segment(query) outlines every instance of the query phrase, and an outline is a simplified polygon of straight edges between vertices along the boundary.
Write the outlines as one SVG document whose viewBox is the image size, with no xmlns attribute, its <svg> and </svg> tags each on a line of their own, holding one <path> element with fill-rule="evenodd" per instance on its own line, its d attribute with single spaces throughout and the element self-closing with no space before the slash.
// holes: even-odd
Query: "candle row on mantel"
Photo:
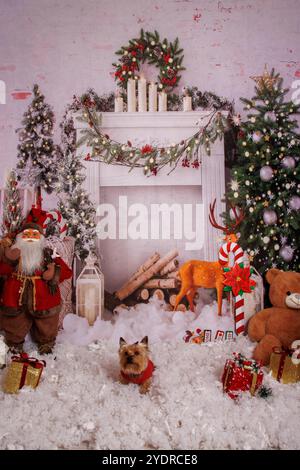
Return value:
<svg viewBox="0 0 300 470">
<path fill-rule="evenodd" d="M 140 112 L 147 112 L 147 83 L 145 78 L 142 75 L 138 82 L 138 94 L 136 94 L 136 79 L 128 79 L 127 84 L 127 111 L 130 112 Z M 148 87 L 148 112 L 167 112 L 167 93 L 163 90 L 159 92 L 157 90 L 157 86 L 155 83 L 151 82 Z M 123 112 L 124 106 L 122 95 L 121 97 L 118 91 L 115 97 L 115 112 Z M 187 112 L 192 110 L 192 98 L 189 96 L 183 96 L 183 111 Z"/>
</svg>

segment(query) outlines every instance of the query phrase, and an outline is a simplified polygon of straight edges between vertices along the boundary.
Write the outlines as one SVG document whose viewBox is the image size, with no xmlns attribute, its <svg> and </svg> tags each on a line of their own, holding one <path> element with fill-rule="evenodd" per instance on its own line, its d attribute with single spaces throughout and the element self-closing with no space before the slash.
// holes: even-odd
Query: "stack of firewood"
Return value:
<svg viewBox="0 0 300 470">
<path fill-rule="evenodd" d="M 121 305 L 125 307 L 134 305 L 141 302 L 147 302 L 151 297 L 155 297 L 162 301 L 166 302 L 165 308 L 172 311 L 175 304 L 176 296 L 179 291 L 181 282 L 178 272 L 179 263 L 177 259 L 178 255 L 178 250 L 172 250 L 162 257 L 159 253 L 155 253 L 143 263 L 121 288 L 113 295 L 106 292 L 106 308 L 113 311 L 116 307 Z M 185 303 L 179 305 L 177 310 L 185 311 L 187 309 Z"/>
</svg>

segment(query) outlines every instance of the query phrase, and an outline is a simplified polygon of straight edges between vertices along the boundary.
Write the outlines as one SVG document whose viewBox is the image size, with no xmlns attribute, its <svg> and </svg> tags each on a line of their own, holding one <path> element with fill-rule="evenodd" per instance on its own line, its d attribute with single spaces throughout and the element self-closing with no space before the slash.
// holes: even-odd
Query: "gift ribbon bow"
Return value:
<svg viewBox="0 0 300 470">
<path fill-rule="evenodd" d="M 39 360 L 35 358 L 31 357 L 29 357 L 27 353 L 19 353 L 21 354 L 12 356 L 11 361 L 16 362 L 23 363 L 24 365 L 22 372 L 22 376 L 21 376 L 19 388 L 23 387 L 25 383 L 28 366 L 30 366 L 36 369 L 43 369 L 43 367 L 46 367 L 46 362 L 43 360 Z"/>
<path fill-rule="evenodd" d="M 273 348 L 273 352 L 274 354 L 278 354 L 280 355 L 280 359 L 277 374 L 277 380 L 280 381 L 282 377 L 283 373 L 284 365 L 287 357 L 291 357 L 295 352 L 298 348 L 292 349 L 294 348 L 287 348 L 275 347 Z"/>
<path fill-rule="evenodd" d="M 248 370 L 252 370 L 254 373 L 258 373 L 258 372 L 262 366 L 262 364 L 260 361 L 256 361 L 253 359 L 248 359 L 240 353 L 235 353 L 234 351 L 233 355 L 234 357 L 234 361 L 238 367 L 241 367 Z"/>
<path fill-rule="evenodd" d="M 27 353 L 21 353 L 17 355 L 15 355 L 11 357 L 12 361 L 24 363 L 31 366 L 35 368 L 41 368 L 46 367 L 46 362 L 43 360 L 39 360 L 35 358 L 31 357 L 29 357 Z"/>
</svg>

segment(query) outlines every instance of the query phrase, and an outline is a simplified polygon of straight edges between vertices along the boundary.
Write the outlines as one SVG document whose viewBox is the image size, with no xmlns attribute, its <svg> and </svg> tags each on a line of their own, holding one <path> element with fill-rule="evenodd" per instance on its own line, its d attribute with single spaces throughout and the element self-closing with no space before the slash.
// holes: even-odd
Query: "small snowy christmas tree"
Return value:
<svg viewBox="0 0 300 470">
<path fill-rule="evenodd" d="M 11 171 L 7 179 L 4 199 L 3 210 L 2 233 L 3 236 L 16 234 L 22 222 L 22 216 L 20 200 L 19 192 L 17 186 L 17 180 L 15 172 Z"/>
<path fill-rule="evenodd" d="M 284 97 L 289 90 L 282 88 L 282 78 L 273 71 L 269 74 L 265 68 L 264 75 L 252 78 L 256 81 L 255 96 L 251 99 L 242 99 L 248 113 L 248 120 L 242 124 L 238 137 L 238 159 L 237 164 L 233 169 L 233 176 L 227 196 L 232 204 L 244 212 L 245 216 L 239 228 L 241 236 L 239 241 L 242 247 L 248 251 L 253 265 L 262 273 L 273 266 L 285 270 L 300 270 L 300 251 L 299 240 L 300 218 L 300 137 L 295 131 L 298 122 L 291 117 L 299 113 L 299 107 L 290 101 L 284 101 Z M 233 216 L 232 211 L 225 218 L 228 224 Z"/>
<path fill-rule="evenodd" d="M 61 149 L 62 155 L 60 163 L 60 180 L 58 184 L 59 192 L 59 209 L 67 223 L 69 235 L 75 238 L 75 254 L 82 260 L 86 258 L 89 252 L 95 252 L 95 239 L 96 235 L 95 218 L 96 212 L 94 206 L 90 200 L 87 192 L 82 189 L 82 184 L 85 179 L 83 172 L 83 167 L 80 157 L 76 155 L 76 132 L 72 118 L 68 117 L 67 111 L 61 124 Z"/>
<path fill-rule="evenodd" d="M 54 121 L 54 114 L 50 106 L 46 103 L 44 97 L 39 90 L 39 86 L 35 84 L 33 90 L 33 99 L 27 111 L 24 115 L 22 123 L 23 127 L 17 130 L 20 142 L 18 146 L 18 162 L 17 167 L 18 177 L 23 187 L 29 185 L 35 187 L 39 195 L 42 187 L 47 193 L 51 193 L 55 188 L 58 179 L 57 170 L 58 151 L 52 140 Z"/>
</svg>

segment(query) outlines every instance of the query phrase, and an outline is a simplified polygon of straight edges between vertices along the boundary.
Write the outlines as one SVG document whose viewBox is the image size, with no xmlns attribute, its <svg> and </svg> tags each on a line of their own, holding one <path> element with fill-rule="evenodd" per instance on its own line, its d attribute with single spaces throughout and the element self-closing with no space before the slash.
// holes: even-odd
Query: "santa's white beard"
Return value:
<svg viewBox="0 0 300 470">
<path fill-rule="evenodd" d="M 12 248 L 18 248 L 21 253 L 21 272 L 27 275 L 33 275 L 35 271 L 41 269 L 44 259 L 43 253 L 44 243 L 44 237 L 42 234 L 39 240 L 35 240 L 30 242 L 22 238 L 22 234 L 17 234 L 16 241 Z"/>
</svg>

